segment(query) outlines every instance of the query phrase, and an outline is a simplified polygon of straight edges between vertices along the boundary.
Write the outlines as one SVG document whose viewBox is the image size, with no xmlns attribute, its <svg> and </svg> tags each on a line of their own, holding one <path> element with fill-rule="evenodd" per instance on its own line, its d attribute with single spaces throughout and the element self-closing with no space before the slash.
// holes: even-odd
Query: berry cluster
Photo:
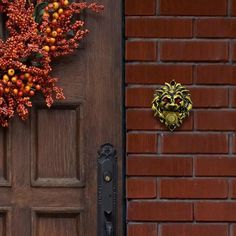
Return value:
<svg viewBox="0 0 236 236">
<path fill-rule="evenodd" d="M 31 3 L 27 0 L 1 0 L 0 11 L 7 16 L 7 20 L 6 25 L 8 30 L 9 36 L 6 41 L 0 40 L 0 124 L 4 127 L 8 126 L 8 120 L 16 114 L 23 120 L 27 119 L 28 115 L 28 108 L 32 106 L 31 97 L 38 93 L 42 93 L 45 98 L 47 106 L 50 107 L 55 99 L 64 99 L 63 90 L 56 86 L 57 78 L 50 76 L 52 69 L 50 64 L 52 59 L 56 57 L 66 55 L 72 53 L 79 45 L 80 40 L 89 32 L 84 27 L 84 21 L 79 19 L 81 12 L 85 9 L 90 9 L 98 13 L 104 7 L 93 3 L 77 3 L 71 0 L 48 0 L 46 1 L 38 0 Z"/>
</svg>

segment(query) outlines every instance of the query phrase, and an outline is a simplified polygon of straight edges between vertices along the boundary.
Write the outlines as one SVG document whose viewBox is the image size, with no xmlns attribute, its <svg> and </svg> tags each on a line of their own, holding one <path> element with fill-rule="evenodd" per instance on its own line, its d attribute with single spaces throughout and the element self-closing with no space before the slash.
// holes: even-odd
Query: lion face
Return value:
<svg viewBox="0 0 236 236">
<path fill-rule="evenodd" d="M 165 86 L 161 87 L 161 89 L 157 90 L 154 96 L 154 99 L 152 103 L 152 109 L 154 112 L 154 116 L 160 117 L 159 118 L 162 123 L 163 123 L 172 131 L 176 128 L 180 126 L 185 118 L 190 115 L 189 114 L 189 113 L 192 108 L 192 100 L 191 102 L 189 91 L 183 86 L 179 83 L 176 83 L 174 80 L 170 82 L 172 83 L 165 83 Z"/>
</svg>

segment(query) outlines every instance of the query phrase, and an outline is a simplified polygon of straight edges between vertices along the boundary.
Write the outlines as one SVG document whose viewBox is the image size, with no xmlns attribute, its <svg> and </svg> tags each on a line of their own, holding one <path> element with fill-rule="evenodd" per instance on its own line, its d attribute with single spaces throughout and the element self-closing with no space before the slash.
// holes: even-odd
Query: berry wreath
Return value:
<svg viewBox="0 0 236 236">
<path fill-rule="evenodd" d="M 85 37 L 88 32 L 84 25 L 84 21 L 78 20 L 80 15 L 83 10 L 88 9 L 98 12 L 104 7 L 95 3 L 78 2 L 67 0 L 39 0 L 31 2 L 28 0 L 0 0 L 0 12 L 6 15 L 6 25 L 8 36 L 5 42 L 0 38 L 0 125 L 7 128 L 10 118 L 16 114 L 23 120 L 27 120 L 29 109 L 32 105 L 31 98 L 37 93 L 42 93 L 49 108 L 53 103 L 54 99 L 64 99 L 63 90 L 56 85 L 57 78 L 50 76 L 52 69 L 51 62 L 54 58 L 72 53 L 79 46 L 79 42 Z"/>
</svg>

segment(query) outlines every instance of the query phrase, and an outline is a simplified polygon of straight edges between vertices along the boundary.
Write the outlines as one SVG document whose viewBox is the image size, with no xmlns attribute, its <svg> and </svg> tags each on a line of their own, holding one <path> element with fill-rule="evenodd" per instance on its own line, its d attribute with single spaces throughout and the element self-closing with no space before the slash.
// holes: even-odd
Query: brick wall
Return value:
<svg viewBox="0 0 236 236">
<path fill-rule="evenodd" d="M 236 236 L 236 97 L 236 17 L 236 0 L 125 0 L 126 27 L 126 100 L 127 154 L 127 236 Z M 181 128 L 173 133 L 168 132 L 154 117 L 150 107 L 155 88 L 173 79 L 184 84 L 191 90 L 194 109 L 190 117 Z"/>
</svg>

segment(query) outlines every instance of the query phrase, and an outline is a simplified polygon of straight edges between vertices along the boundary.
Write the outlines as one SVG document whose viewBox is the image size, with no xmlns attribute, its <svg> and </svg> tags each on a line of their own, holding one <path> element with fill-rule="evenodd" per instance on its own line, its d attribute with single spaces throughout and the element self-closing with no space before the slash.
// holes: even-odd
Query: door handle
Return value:
<svg viewBox="0 0 236 236">
<path fill-rule="evenodd" d="M 116 151 L 111 144 L 103 144 L 98 152 L 98 174 L 97 178 L 98 182 L 98 216 L 97 220 L 98 224 L 98 236 L 116 236 L 116 229 L 117 195 L 117 164 Z"/>
<path fill-rule="evenodd" d="M 112 220 L 112 214 L 111 210 L 110 212 L 105 211 L 104 213 L 105 219 L 105 226 L 106 236 L 112 236 L 113 227 Z"/>
</svg>

